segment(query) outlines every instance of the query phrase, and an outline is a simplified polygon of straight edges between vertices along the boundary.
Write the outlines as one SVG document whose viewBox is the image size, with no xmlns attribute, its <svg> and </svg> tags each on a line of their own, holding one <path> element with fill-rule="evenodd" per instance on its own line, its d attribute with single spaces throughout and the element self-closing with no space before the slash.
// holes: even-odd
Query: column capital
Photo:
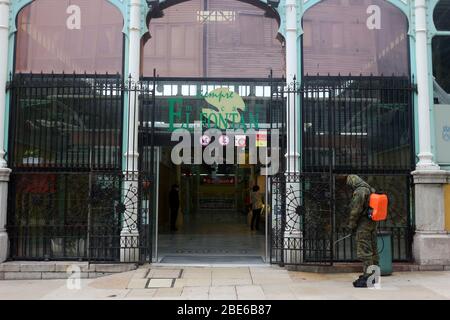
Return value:
<svg viewBox="0 0 450 320">
<path fill-rule="evenodd" d="M 414 3 L 414 8 L 417 9 L 423 9 L 427 8 L 426 0 L 415 0 Z"/>
<path fill-rule="evenodd" d="M 6 154 L 4 150 L 1 147 L 0 150 L 0 170 L 5 168 L 6 170 L 7 166 L 7 163 L 5 159 L 5 154 Z"/>
<path fill-rule="evenodd" d="M 140 33 L 141 27 L 141 4 L 140 0 L 130 0 L 129 5 L 130 9 L 129 16 L 129 30 L 132 31 L 139 31 Z"/>
</svg>

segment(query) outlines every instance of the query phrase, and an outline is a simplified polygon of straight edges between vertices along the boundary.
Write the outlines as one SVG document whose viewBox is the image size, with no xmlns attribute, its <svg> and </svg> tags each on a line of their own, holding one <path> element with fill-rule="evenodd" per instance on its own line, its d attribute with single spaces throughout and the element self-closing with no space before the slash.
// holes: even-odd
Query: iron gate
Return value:
<svg viewBox="0 0 450 320">
<path fill-rule="evenodd" d="M 291 264 L 317 264 L 330 265 L 333 261 L 333 205 L 334 187 L 331 162 L 326 160 L 327 166 L 323 166 L 319 172 L 307 172 L 302 170 L 301 157 L 300 152 L 302 144 L 300 132 L 302 115 L 299 110 L 303 88 L 295 82 L 287 87 L 284 83 L 272 85 L 271 126 L 280 129 L 280 143 L 281 149 L 280 156 L 288 155 L 286 161 L 281 160 L 281 170 L 277 175 L 270 177 L 270 205 L 271 209 L 270 226 L 270 262 L 282 265 Z M 331 158 L 331 147 L 323 156 Z M 325 116 L 323 121 L 329 121 L 329 117 Z M 294 159 L 289 159 L 289 155 L 294 156 Z"/>
<path fill-rule="evenodd" d="M 156 180 L 155 175 L 155 139 L 162 139 L 155 128 L 156 120 L 167 116 L 156 104 L 157 77 L 132 83 L 117 76 L 79 75 L 26 75 L 18 74 L 10 81 L 11 105 L 8 162 L 13 171 L 11 178 L 7 229 L 11 240 L 11 259 L 35 259 L 144 262 L 151 261 Z M 279 174 L 270 177 L 270 226 L 271 262 L 283 264 L 330 264 L 336 261 L 353 261 L 355 257 L 354 238 L 336 243 L 346 232 L 347 205 L 351 196 L 343 181 L 346 175 L 353 173 L 362 175 L 371 185 L 390 194 L 392 203 L 390 220 L 382 224 L 382 228 L 393 232 L 393 253 L 396 261 L 408 261 L 411 257 L 412 219 L 410 213 L 410 173 L 414 167 L 413 110 L 413 87 L 409 79 L 400 77 L 313 77 L 305 76 L 301 85 L 286 86 L 282 81 L 268 80 L 259 84 L 265 93 L 269 83 L 270 107 L 264 111 L 270 130 L 278 129 L 281 158 L 290 150 L 288 161 L 282 161 Z"/>
<path fill-rule="evenodd" d="M 19 74 L 11 80 L 9 87 L 11 102 L 8 162 L 13 171 L 11 177 L 7 228 L 10 239 L 10 258 L 25 260 L 84 260 L 100 262 L 143 262 L 151 260 L 151 234 L 155 184 L 154 171 L 153 140 L 151 136 L 153 125 L 151 109 L 154 102 L 154 83 L 124 81 L 120 76 Z M 128 151 L 136 151 L 130 155 L 141 154 L 138 161 L 122 158 L 125 151 L 122 147 L 125 138 L 128 142 Z M 137 128 L 132 127 L 131 122 L 139 124 Z"/>
<path fill-rule="evenodd" d="M 339 241 L 350 232 L 346 229 L 351 192 L 345 184 L 347 174 L 358 174 L 379 191 L 385 191 L 390 196 L 390 215 L 388 221 L 380 223 L 380 229 L 392 232 L 392 253 L 395 261 L 410 261 L 412 257 L 411 250 L 413 227 L 410 207 L 412 183 L 410 175 L 414 167 L 414 158 L 413 94 L 415 89 L 407 77 L 304 76 L 301 84 L 295 83 L 289 86 L 278 84 L 272 85 L 272 126 L 281 126 L 282 137 L 280 154 L 288 156 L 281 173 L 271 178 L 271 262 L 282 264 L 330 264 L 341 261 L 353 261 L 357 258 L 354 237 Z M 296 161 L 288 160 L 292 151 L 301 155 Z M 301 140 L 291 139 L 289 135 L 301 136 Z M 298 122 L 293 130 L 292 123 Z M 289 123 L 292 130 L 287 129 Z M 301 135 L 296 130 L 302 130 Z"/>
</svg>

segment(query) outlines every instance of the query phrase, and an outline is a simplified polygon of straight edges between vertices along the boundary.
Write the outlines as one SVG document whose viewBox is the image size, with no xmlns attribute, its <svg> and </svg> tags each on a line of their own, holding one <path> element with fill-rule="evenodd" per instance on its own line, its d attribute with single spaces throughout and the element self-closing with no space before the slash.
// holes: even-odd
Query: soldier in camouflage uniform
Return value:
<svg viewBox="0 0 450 320">
<path fill-rule="evenodd" d="M 354 287 L 366 287 L 367 278 L 371 275 L 367 273 L 367 268 L 372 265 L 379 265 L 379 260 L 377 244 L 377 223 L 369 218 L 368 214 L 370 194 L 376 191 L 362 179 L 356 175 L 349 175 L 347 178 L 347 185 L 353 190 L 353 194 L 350 206 L 350 214 L 348 228 L 354 233 L 356 230 L 357 254 L 358 259 L 363 262 L 363 266 L 364 274 L 359 279 L 354 282 Z"/>
</svg>

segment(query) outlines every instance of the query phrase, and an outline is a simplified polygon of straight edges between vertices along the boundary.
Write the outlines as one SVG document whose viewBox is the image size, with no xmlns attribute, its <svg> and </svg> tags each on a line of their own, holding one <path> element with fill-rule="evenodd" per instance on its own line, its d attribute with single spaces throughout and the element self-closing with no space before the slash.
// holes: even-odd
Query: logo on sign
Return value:
<svg viewBox="0 0 450 320">
<path fill-rule="evenodd" d="M 202 146 L 206 146 L 210 144 L 211 140 L 211 138 L 209 136 L 205 135 L 203 135 L 200 139 L 200 143 Z"/>
<path fill-rule="evenodd" d="M 245 148 L 246 146 L 246 136 L 244 135 L 236 135 L 235 138 L 235 145 L 236 147 Z"/>
<path fill-rule="evenodd" d="M 223 146 L 227 146 L 230 142 L 230 138 L 228 136 L 224 135 L 223 135 L 219 137 L 219 143 Z"/>
<path fill-rule="evenodd" d="M 259 126 L 258 121 L 259 114 L 247 110 L 245 103 L 242 97 L 225 86 L 224 88 L 218 88 L 207 93 L 200 93 L 197 97 L 202 99 L 207 103 L 206 107 L 201 109 L 200 118 L 201 126 L 208 129 L 217 128 L 223 130 L 237 130 L 241 129 L 245 132 L 251 129 L 258 130 Z M 188 129 L 192 131 L 192 122 L 194 113 L 192 106 L 186 105 L 183 106 L 183 98 L 178 97 L 176 98 L 169 98 L 169 131 L 173 132 L 178 128 Z"/>
<path fill-rule="evenodd" d="M 268 140 L 268 136 L 267 131 L 264 131 L 262 130 L 257 133 L 256 144 L 257 147 L 267 147 Z"/>
</svg>

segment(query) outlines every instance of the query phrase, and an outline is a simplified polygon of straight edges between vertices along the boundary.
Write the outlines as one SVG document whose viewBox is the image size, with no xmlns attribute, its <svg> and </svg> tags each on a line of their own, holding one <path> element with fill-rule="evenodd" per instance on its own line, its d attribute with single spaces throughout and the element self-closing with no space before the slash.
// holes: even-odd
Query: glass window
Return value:
<svg viewBox="0 0 450 320">
<path fill-rule="evenodd" d="M 439 30 L 450 31 L 450 0 L 441 0 L 437 5 L 434 10 L 434 23 L 437 30 Z"/>
<path fill-rule="evenodd" d="M 434 89 L 434 94 L 435 102 L 441 104 L 450 104 L 450 58 L 449 60 L 450 52 L 450 37 L 443 36 L 433 37 L 432 45 L 433 61 Z"/>
<path fill-rule="evenodd" d="M 273 11 L 264 9 L 242 1 L 232 0 L 190 0 L 163 9 L 163 17 L 150 19 L 149 27 L 150 33 L 150 39 L 144 44 L 143 55 L 143 76 L 151 76 L 155 68 L 160 76 L 183 77 L 267 77 L 272 69 L 276 77 L 284 76 L 285 62 L 285 54 L 281 41 L 277 39 L 279 24 Z"/>
<path fill-rule="evenodd" d="M 80 73 L 84 72 L 91 73 L 122 73 L 123 56 L 123 19 L 120 11 L 106 0 L 37 0 L 22 9 L 18 16 L 17 23 L 16 72 L 70 73 L 75 72 Z"/>
<path fill-rule="evenodd" d="M 408 34 L 408 22 L 406 16 L 397 8 L 383 0 L 359 1 L 354 1 L 350 3 L 346 0 L 327 0 L 316 5 L 306 12 L 303 21 L 304 30 L 303 41 L 304 73 L 311 75 L 319 74 L 324 75 L 328 74 L 335 75 L 339 74 L 346 75 L 350 73 L 354 75 L 382 75 L 409 75 Z"/>
</svg>

